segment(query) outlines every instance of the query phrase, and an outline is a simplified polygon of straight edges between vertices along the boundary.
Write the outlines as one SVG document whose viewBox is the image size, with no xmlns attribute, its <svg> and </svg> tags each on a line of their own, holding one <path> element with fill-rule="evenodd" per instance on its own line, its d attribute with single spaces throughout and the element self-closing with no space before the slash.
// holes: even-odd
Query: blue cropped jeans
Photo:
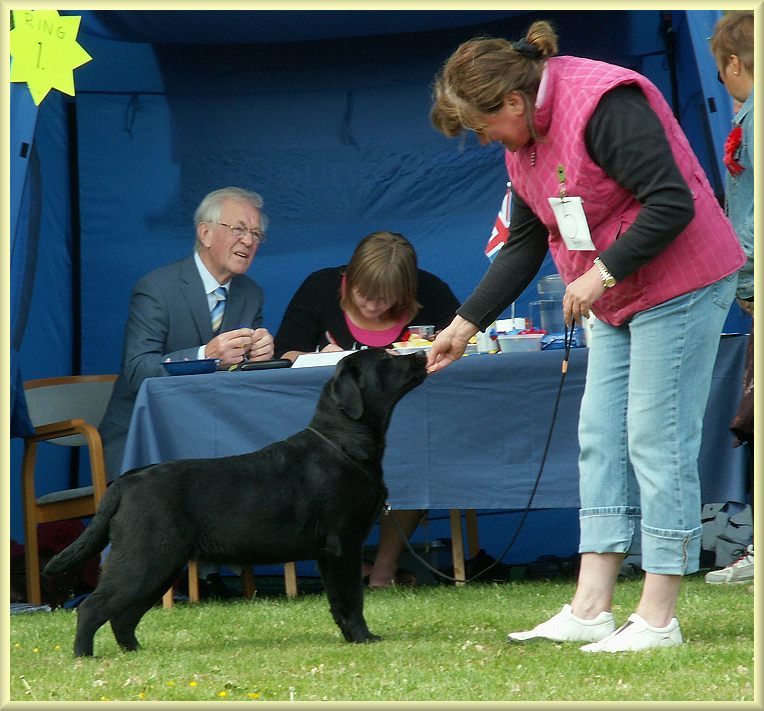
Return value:
<svg viewBox="0 0 764 711">
<path fill-rule="evenodd" d="M 653 573 L 681 575 L 698 571 L 702 528 L 698 462 L 703 422 L 721 331 L 735 293 L 736 279 L 734 275 L 636 314 L 628 323 L 617 328 L 595 319 L 591 334 L 586 385 L 580 412 L 580 553 L 641 553 L 643 570 Z"/>
</svg>

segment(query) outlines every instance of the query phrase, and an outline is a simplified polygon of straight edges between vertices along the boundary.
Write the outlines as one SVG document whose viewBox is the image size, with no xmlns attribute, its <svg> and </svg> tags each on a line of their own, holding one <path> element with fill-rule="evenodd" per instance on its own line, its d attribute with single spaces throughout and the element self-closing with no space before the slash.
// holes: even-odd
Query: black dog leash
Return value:
<svg viewBox="0 0 764 711">
<path fill-rule="evenodd" d="M 557 416 L 563 386 L 568 369 L 568 365 L 573 339 L 575 322 L 572 322 L 569 330 L 566 323 L 564 333 L 564 356 L 561 368 L 561 377 L 553 409 L 552 417 L 540 465 L 528 502 L 524 510 L 520 521 L 510 541 L 496 560 L 477 574 L 463 581 L 455 578 L 444 573 L 433 566 L 415 551 L 395 518 L 393 520 L 409 552 L 428 569 L 440 577 L 451 582 L 470 582 L 494 567 L 502 560 L 515 543 L 529 513 L 539 485 L 546 461 Z"/>
</svg>

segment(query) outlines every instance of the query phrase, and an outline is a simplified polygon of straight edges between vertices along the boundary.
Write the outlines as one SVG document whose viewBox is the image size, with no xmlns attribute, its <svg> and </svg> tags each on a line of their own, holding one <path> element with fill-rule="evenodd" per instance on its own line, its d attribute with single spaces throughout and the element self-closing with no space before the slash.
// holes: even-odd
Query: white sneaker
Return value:
<svg viewBox="0 0 764 711">
<path fill-rule="evenodd" d="M 649 625 L 645 620 L 635 613 L 629 616 L 627 622 L 611 634 L 600 641 L 582 646 L 580 651 L 591 652 L 610 652 L 639 651 L 653 648 L 677 646 L 682 644 L 683 640 L 677 619 L 673 617 L 668 626 L 660 628 Z"/>
<path fill-rule="evenodd" d="M 739 558 L 722 569 L 708 572 L 705 577 L 705 582 L 713 584 L 728 583 L 736 584 L 743 583 L 752 582 L 754 577 L 754 547 L 752 543 Z"/>
<path fill-rule="evenodd" d="M 612 613 L 603 611 L 595 618 L 591 620 L 582 619 L 573 615 L 571 605 L 565 604 L 560 612 L 531 630 L 509 633 L 506 638 L 510 642 L 521 642 L 533 639 L 547 639 L 560 642 L 567 641 L 573 641 L 590 642 L 600 640 L 607 636 L 615 630 L 615 623 Z"/>
</svg>

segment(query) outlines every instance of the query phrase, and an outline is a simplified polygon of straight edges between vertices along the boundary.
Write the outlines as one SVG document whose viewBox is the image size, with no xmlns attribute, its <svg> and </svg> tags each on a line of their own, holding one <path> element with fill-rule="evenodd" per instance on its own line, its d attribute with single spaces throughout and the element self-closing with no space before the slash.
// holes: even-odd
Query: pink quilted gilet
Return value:
<svg viewBox="0 0 764 711">
<path fill-rule="evenodd" d="M 714 282 L 738 270 L 746 259 L 732 227 L 722 210 L 688 141 L 659 90 L 642 75 L 618 66 L 586 59 L 562 56 L 548 59 L 547 87 L 542 106 L 537 107 L 535 123 L 542 140 L 506 154 L 507 168 L 515 190 L 548 228 L 550 249 L 556 265 L 565 283 L 570 283 L 591 268 L 594 258 L 622 235 L 635 219 L 641 207 L 632 194 L 620 186 L 591 160 L 585 146 L 585 128 L 602 95 L 618 85 L 633 83 L 640 87 L 665 128 L 675 160 L 695 199 L 695 216 L 686 229 L 656 257 L 603 294 L 592 309 L 598 318 L 616 326 L 628 321 L 633 314 Z M 569 251 L 562 240 L 547 198 L 559 196 L 558 167 L 564 165 L 566 195 L 581 197 L 596 251 Z"/>
</svg>

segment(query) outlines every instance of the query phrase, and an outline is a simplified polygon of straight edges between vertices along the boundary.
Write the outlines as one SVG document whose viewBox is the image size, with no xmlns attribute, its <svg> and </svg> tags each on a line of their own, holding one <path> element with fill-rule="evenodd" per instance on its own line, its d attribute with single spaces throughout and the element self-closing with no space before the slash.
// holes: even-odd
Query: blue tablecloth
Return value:
<svg viewBox="0 0 764 711">
<path fill-rule="evenodd" d="M 426 381 L 400 401 L 391 419 L 384 465 L 391 503 L 397 508 L 454 509 L 509 509 L 526 507 L 538 472 L 560 382 L 562 350 L 527 353 L 468 356 Z M 304 428 L 311 419 L 320 390 L 333 371 L 333 366 L 151 378 L 143 382 L 137 398 L 123 461 L 123 471 L 171 459 L 224 456 L 252 451 Z M 700 464 L 703 502 L 745 501 L 745 464 L 742 450 L 732 447 L 733 438 L 727 427 L 740 398 L 746 337 L 726 337 L 721 340 L 705 422 Z M 588 350 L 573 349 L 546 464 L 532 506 L 536 508 L 578 508 L 577 439 L 578 411 L 585 381 Z"/>
</svg>

